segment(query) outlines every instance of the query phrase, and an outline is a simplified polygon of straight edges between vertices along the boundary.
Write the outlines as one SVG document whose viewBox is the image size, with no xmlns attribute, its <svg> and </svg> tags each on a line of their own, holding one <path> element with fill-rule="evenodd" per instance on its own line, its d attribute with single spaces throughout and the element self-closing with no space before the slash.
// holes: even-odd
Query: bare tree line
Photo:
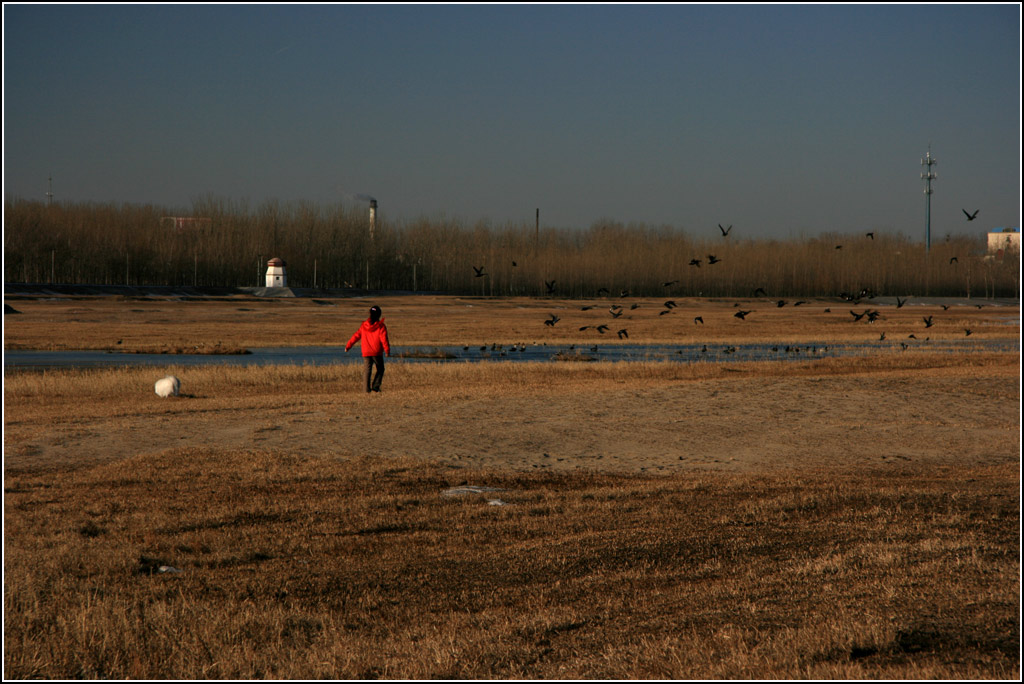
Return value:
<svg viewBox="0 0 1024 684">
<path fill-rule="evenodd" d="M 252 210 L 248 205 L 210 197 L 196 200 L 188 212 L 149 205 L 38 202 L 18 199 L 4 201 L 4 282 L 150 285 L 263 286 L 267 259 L 278 256 L 287 262 L 288 285 L 303 288 L 355 288 L 440 292 L 465 295 L 586 297 L 603 295 L 739 297 L 762 289 L 770 296 L 831 296 L 868 290 L 877 294 L 931 296 L 1017 296 L 1019 286 L 1019 261 L 986 259 L 986 236 L 957 236 L 934 242 L 930 251 L 901 235 L 824 233 L 814 238 L 777 240 L 744 237 L 742 228 L 708 238 L 691 236 L 683 229 L 601 221 L 584 230 L 547 228 L 526 224 L 495 227 L 484 221 L 468 226 L 456 221 L 421 219 L 397 225 L 378 219 L 371 239 L 367 208 L 269 201 Z M 210 219 L 182 224 L 164 219 L 169 215 Z"/>
</svg>

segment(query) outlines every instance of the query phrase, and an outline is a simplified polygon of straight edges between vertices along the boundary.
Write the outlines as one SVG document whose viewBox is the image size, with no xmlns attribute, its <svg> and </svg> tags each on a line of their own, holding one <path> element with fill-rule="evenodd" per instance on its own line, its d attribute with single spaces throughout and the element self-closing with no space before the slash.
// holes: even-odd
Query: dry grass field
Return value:
<svg viewBox="0 0 1024 684">
<path fill-rule="evenodd" d="M 156 368 L 4 373 L 4 678 L 664 679 L 1020 679 L 1020 353 L 939 353 L 914 343 L 908 350 L 856 358 L 748 363 L 543 363 L 413 364 L 391 359 L 380 395 L 359 392 L 359 367 L 351 365 L 251 368 L 174 366 Z M 366 313 L 367 300 L 124 301 L 101 299 L 9 301 L 21 314 L 5 316 L 5 348 L 125 348 L 344 344 Z M 631 342 L 857 341 L 889 338 L 974 339 L 1019 338 L 1019 307 L 910 306 L 820 300 L 781 308 L 769 300 L 739 300 L 748 320 L 734 319 L 735 301 L 682 300 L 665 316 L 661 300 L 623 300 Z M 577 327 L 606 319 L 610 301 L 405 297 L 379 299 L 396 346 L 597 340 Z M 183 397 L 160 399 L 152 384 L 167 371 L 181 377 Z M 881 311 L 876 323 L 855 322 L 848 309 Z M 542 324 L 551 312 L 563 319 L 553 327 Z"/>
<path fill-rule="evenodd" d="M 22 314 L 5 317 L 4 349 L 108 349 L 114 351 L 155 351 L 183 348 L 343 345 L 374 303 L 381 305 L 393 346 L 533 343 L 617 343 L 616 330 L 627 328 L 630 343 L 729 343 L 822 341 L 848 342 L 877 340 L 883 331 L 890 340 L 910 340 L 909 335 L 936 340 L 964 340 L 968 328 L 972 339 L 1019 338 L 1019 307 L 995 306 L 981 298 L 943 308 L 935 299 L 923 304 L 911 297 L 904 306 L 897 306 L 895 297 L 849 301 L 838 299 L 790 299 L 780 308 L 778 298 L 698 299 L 600 297 L 587 299 L 458 297 L 423 295 L 368 298 L 256 298 L 245 296 L 219 299 L 131 298 L 31 298 L 6 300 Z M 872 324 L 851 314 L 878 310 L 879 318 Z M 607 334 L 579 330 L 580 326 L 610 325 Z M 561 319 L 554 326 L 543 325 L 552 313 Z M 752 311 L 745 319 L 735 318 L 737 311 Z M 609 312 L 612 306 L 622 307 L 619 318 Z M 931 317 L 934 325 L 927 327 L 924 318 Z"/>
</svg>

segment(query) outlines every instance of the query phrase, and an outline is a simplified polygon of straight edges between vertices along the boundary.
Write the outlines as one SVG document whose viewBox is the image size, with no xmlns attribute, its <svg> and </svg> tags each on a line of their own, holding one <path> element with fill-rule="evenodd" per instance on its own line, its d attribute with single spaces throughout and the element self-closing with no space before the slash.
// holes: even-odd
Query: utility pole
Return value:
<svg viewBox="0 0 1024 684">
<path fill-rule="evenodd" d="M 932 192 L 931 182 L 938 176 L 930 170 L 932 165 L 937 164 L 937 160 L 933 159 L 930 154 L 930 145 L 925 158 L 921 160 L 921 165 L 926 167 L 926 172 L 921 174 L 921 178 L 926 180 L 924 192 L 926 196 L 926 252 L 930 252 L 930 200 Z"/>
<path fill-rule="evenodd" d="M 534 250 L 535 256 L 538 249 L 539 243 L 539 208 L 536 208 L 535 238 L 535 245 Z"/>
<path fill-rule="evenodd" d="M 53 196 L 52 189 L 52 175 L 48 179 L 48 192 L 46 193 L 47 201 L 48 206 L 52 205 L 52 200 Z"/>
<path fill-rule="evenodd" d="M 369 242 L 368 253 L 366 259 L 366 282 L 365 286 L 368 291 L 370 284 L 370 261 L 375 255 L 375 235 L 377 211 L 378 205 L 377 200 L 371 198 L 369 208 Z"/>
</svg>

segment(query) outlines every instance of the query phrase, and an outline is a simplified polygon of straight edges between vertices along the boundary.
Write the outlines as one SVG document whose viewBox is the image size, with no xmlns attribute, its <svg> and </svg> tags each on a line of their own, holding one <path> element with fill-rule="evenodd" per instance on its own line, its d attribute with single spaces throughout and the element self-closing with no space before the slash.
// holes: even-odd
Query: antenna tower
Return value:
<svg viewBox="0 0 1024 684">
<path fill-rule="evenodd" d="M 921 160 L 921 164 L 925 166 L 926 172 L 921 174 L 921 178 L 926 180 L 924 192 L 926 196 L 926 251 L 930 252 L 930 202 L 932 191 L 931 181 L 938 176 L 930 168 L 938 162 L 930 156 L 930 145 L 925 158 Z"/>
<path fill-rule="evenodd" d="M 52 175 L 48 179 L 48 192 L 46 193 L 47 201 L 48 206 L 52 204 L 53 193 L 52 192 Z"/>
</svg>

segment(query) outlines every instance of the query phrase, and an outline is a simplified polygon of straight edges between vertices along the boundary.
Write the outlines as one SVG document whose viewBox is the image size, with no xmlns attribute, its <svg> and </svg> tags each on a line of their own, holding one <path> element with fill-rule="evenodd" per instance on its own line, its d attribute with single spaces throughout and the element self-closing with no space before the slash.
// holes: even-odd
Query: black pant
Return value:
<svg viewBox="0 0 1024 684">
<path fill-rule="evenodd" d="M 364 369 L 363 374 L 365 390 L 368 393 L 372 391 L 380 391 L 382 379 L 385 371 L 384 364 L 384 356 L 382 354 L 377 356 L 370 356 L 364 357 Z M 376 371 L 371 380 L 371 372 L 375 367 Z"/>
</svg>

